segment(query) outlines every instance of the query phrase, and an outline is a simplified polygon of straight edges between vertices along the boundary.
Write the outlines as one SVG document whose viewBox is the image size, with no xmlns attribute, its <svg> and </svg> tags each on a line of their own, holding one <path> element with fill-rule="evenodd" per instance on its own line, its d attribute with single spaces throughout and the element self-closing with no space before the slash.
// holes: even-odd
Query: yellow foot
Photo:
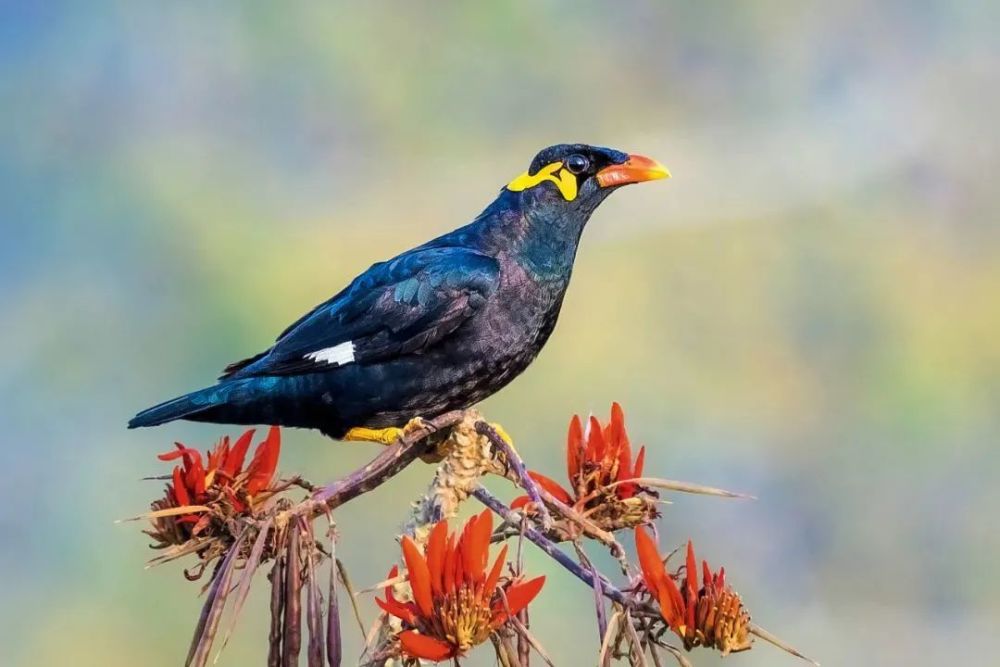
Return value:
<svg viewBox="0 0 1000 667">
<path fill-rule="evenodd" d="M 391 427 L 376 429 L 365 427 L 356 427 L 350 429 L 343 437 L 343 441 L 369 442 L 373 442 L 385 445 L 391 445 L 402 434 L 403 429 L 396 427 Z"/>
<path fill-rule="evenodd" d="M 343 441 L 373 442 L 385 445 L 392 445 L 398 438 L 425 426 L 426 422 L 422 418 L 418 417 L 410 420 L 403 428 L 395 427 L 389 427 L 377 429 L 365 427 L 355 427 L 350 429 L 343 437 Z"/>
</svg>

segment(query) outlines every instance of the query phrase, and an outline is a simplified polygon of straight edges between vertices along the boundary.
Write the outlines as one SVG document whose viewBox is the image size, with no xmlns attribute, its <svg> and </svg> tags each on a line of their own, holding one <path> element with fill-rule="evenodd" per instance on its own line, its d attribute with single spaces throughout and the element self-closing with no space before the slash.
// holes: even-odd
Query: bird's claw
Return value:
<svg viewBox="0 0 1000 667">
<path fill-rule="evenodd" d="M 415 432 L 425 430 L 433 430 L 432 426 L 428 421 L 421 417 L 417 416 L 409 420 L 401 429 L 401 435 L 405 437 Z"/>
<path fill-rule="evenodd" d="M 489 425 L 503 441 L 512 449 L 514 449 L 514 443 L 512 438 L 500 424 L 494 422 Z"/>
</svg>

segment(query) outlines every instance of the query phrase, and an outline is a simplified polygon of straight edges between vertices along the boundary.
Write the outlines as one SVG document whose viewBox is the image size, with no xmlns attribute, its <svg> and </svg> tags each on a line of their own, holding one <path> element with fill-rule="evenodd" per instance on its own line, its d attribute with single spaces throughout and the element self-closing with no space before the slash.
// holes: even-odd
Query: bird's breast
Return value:
<svg viewBox="0 0 1000 667">
<path fill-rule="evenodd" d="M 531 362 L 546 342 L 556 323 L 569 277 L 541 277 L 534 275 L 516 262 L 502 260 L 501 280 L 498 288 L 491 297 L 479 317 L 474 318 L 474 331 L 470 332 L 476 343 L 477 351 L 483 358 L 510 364 L 508 370 L 518 373 Z"/>
</svg>

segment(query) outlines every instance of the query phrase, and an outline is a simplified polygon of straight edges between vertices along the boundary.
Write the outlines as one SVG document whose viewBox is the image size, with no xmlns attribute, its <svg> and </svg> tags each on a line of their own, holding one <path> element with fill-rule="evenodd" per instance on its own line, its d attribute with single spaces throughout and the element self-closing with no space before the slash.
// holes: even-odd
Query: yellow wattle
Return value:
<svg viewBox="0 0 1000 667">
<path fill-rule="evenodd" d="M 554 162 L 542 168 L 533 175 L 525 172 L 514 179 L 507 185 L 507 189 L 513 191 L 523 191 L 547 181 L 554 183 L 566 201 L 573 201 L 578 194 L 576 177 L 566 169 L 562 168 L 562 162 Z"/>
</svg>

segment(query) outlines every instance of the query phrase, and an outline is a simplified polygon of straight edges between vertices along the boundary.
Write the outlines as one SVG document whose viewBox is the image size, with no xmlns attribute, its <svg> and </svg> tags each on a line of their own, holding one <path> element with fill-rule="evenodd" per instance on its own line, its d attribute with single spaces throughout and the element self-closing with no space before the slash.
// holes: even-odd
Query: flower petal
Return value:
<svg viewBox="0 0 1000 667">
<path fill-rule="evenodd" d="M 690 604 L 692 600 L 696 599 L 697 595 L 697 569 L 695 556 L 692 543 L 689 539 L 687 546 L 685 573 L 685 585 L 686 601 Z"/>
<path fill-rule="evenodd" d="M 648 591 L 656 597 L 667 579 L 665 567 L 660 557 L 656 543 L 641 525 L 635 529 L 635 539 L 638 558 L 644 581 Z"/>
<path fill-rule="evenodd" d="M 510 510 L 518 510 L 522 508 L 527 505 L 530 501 L 529 496 L 526 495 L 515 498 L 510 504 Z"/>
<path fill-rule="evenodd" d="M 436 523 L 429 536 L 426 551 L 426 558 L 429 572 L 432 591 L 436 594 L 441 594 L 443 582 L 443 567 L 448 535 L 448 524 L 446 519 Z"/>
<path fill-rule="evenodd" d="M 169 461 L 177 459 L 184 456 L 185 446 L 178 442 L 173 443 L 177 449 L 163 453 L 157 455 L 157 458 L 162 461 Z"/>
<path fill-rule="evenodd" d="M 397 617 L 411 625 L 416 625 L 417 618 L 413 608 L 410 606 L 392 599 L 383 600 L 375 596 L 375 603 L 385 612 Z"/>
<path fill-rule="evenodd" d="M 485 581 L 482 591 L 482 598 L 488 601 L 491 600 L 498 581 L 502 573 L 503 567 L 506 562 L 506 558 L 508 551 L 508 547 L 505 543 L 495 561 L 492 568 Z"/>
<path fill-rule="evenodd" d="M 568 491 L 567 491 L 556 482 L 550 478 L 534 471 L 528 471 L 528 475 L 540 486 L 557 499 L 565 504 L 572 505 L 572 499 Z"/>
<path fill-rule="evenodd" d="M 568 477 L 572 484 L 580 471 L 580 460 L 583 453 L 583 430 L 581 421 L 578 415 L 574 415 L 570 423 L 567 439 L 567 465 Z"/>
<path fill-rule="evenodd" d="M 591 416 L 590 418 L 587 436 L 587 445 L 585 455 L 586 460 L 592 464 L 598 463 L 603 459 L 606 447 L 604 437 L 600 423 L 595 416 Z"/>
<path fill-rule="evenodd" d="M 399 573 L 399 569 L 397 565 L 393 565 L 386 577 L 386 580 L 391 580 L 396 578 Z M 394 595 L 393 586 L 389 585 L 384 588 L 387 599 L 393 601 L 397 601 Z"/>
<path fill-rule="evenodd" d="M 412 630 L 405 630 L 398 635 L 403 650 L 411 657 L 438 662 L 456 656 L 456 651 L 454 646 L 438 639 L 420 634 Z"/>
<path fill-rule="evenodd" d="M 207 469 L 208 473 L 213 473 L 221 467 L 220 465 L 228 448 L 229 441 L 228 436 L 224 436 L 217 444 L 215 448 L 207 453 Z"/>
<path fill-rule="evenodd" d="M 186 476 L 191 489 L 196 497 L 202 497 L 206 491 L 206 475 L 199 461 L 197 465 L 191 467 Z"/>
<path fill-rule="evenodd" d="M 644 466 L 645 454 L 646 450 L 644 446 L 640 448 L 640 449 L 636 457 L 633 472 L 633 478 L 638 478 L 642 477 L 643 470 Z"/>
<path fill-rule="evenodd" d="M 431 591 L 430 576 L 427 563 L 417 546 L 409 536 L 403 536 L 402 541 L 402 549 L 408 572 L 408 577 L 411 587 L 414 600 L 423 615 L 430 618 L 433 614 L 433 603 Z"/>
<path fill-rule="evenodd" d="M 221 468 L 222 472 L 231 479 L 235 477 L 242 469 L 249 446 L 255 433 L 255 429 L 250 429 L 244 433 L 240 437 L 234 444 L 227 454 Z"/>
<path fill-rule="evenodd" d="M 445 553 L 443 568 L 442 583 L 443 590 L 447 594 L 453 593 L 456 588 L 456 561 L 459 560 L 457 551 L 456 538 L 454 534 L 449 537 Z"/>
<path fill-rule="evenodd" d="M 608 430 L 608 446 L 616 450 L 629 445 L 624 419 L 624 413 L 619 403 L 613 402 L 611 410 L 611 419 Z"/>
<path fill-rule="evenodd" d="M 673 583 L 674 582 L 668 580 L 669 584 L 662 589 L 657 597 L 661 615 L 670 628 L 676 631 L 679 627 L 682 619 L 681 615 L 683 607 L 678 608 L 673 594 L 671 590 L 679 597 L 679 593 Z"/>
<path fill-rule="evenodd" d="M 191 499 L 181 474 L 181 469 L 179 466 L 175 466 L 172 473 L 173 481 L 173 491 L 177 501 L 180 506 L 191 505 Z"/>
<path fill-rule="evenodd" d="M 272 426 L 263 442 L 259 445 L 251 462 L 247 468 L 248 476 L 247 491 L 251 496 L 266 488 L 271 482 L 277 467 L 281 446 L 280 429 L 276 426 Z"/>
<path fill-rule="evenodd" d="M 180 448 L 181 448 L 181 453 L 184 458 L 186 467 L 190 467 L 192 469 L 197 468 L 203 472 L 203 469 L 201 453 L 195 449 L 186 447 L 178 442 L 174 444 Z"/>
<path fill-rule="evenodd" d="M 475 583 L 482 582 L 485 575 L 485 570 L 488 560 L 488 553 L 492 531 L 492 512 L 487 509 L 477 516 L 470 519 L 462 547 L 462 551 L 466 580 Z"/>
<path fill-rule="evenodd" d="M 510 585 L 505 592 L 507 603 L 506 609 L 501 605 L 499 613 L 495 614 L 492 623 L 494 628 L 499 626 L 506 622 L 508 615 L 516 615 L 530 603 L 539 593 L 545 583 L 545 576 L 540 576 L 525 582 L 520 582 Z"/>
<path fill-rule="evenodd" d="M 676 584 L 672 578 L 667 577 L 662 588 L 658 599 L 659 599 L 661 610 L 661 614 L 671 627 L 676 630 L 684 618 L 686 605 Z"/>
</svg>

